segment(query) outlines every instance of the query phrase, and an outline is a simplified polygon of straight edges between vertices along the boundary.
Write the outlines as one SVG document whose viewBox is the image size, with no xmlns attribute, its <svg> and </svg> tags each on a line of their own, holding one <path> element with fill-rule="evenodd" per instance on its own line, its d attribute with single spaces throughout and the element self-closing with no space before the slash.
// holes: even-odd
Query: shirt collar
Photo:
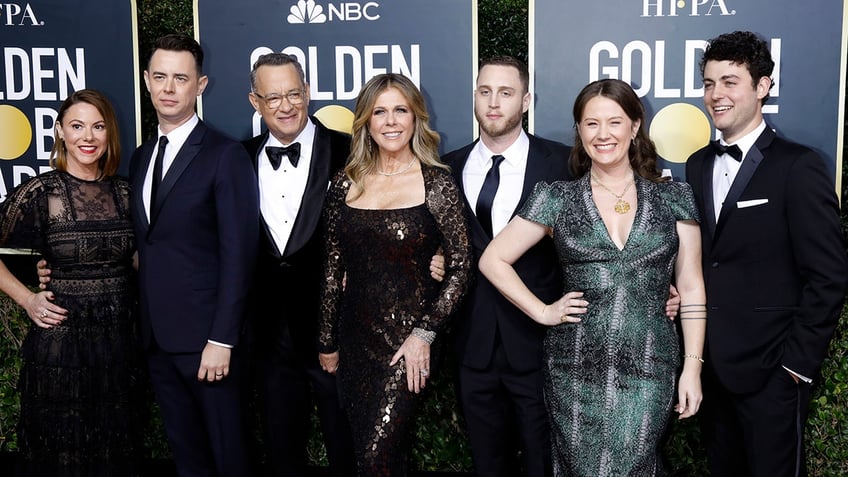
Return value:
<svg viewBox="0 0 848 477">
<path fill-rule="evenodd" d="M 505 157 L 505 162 L 512 167 L 518 167 L 526 163 L 529 149 L 529 139 L 523 128 L 515 141 L 500 154 Z M 491 163 L 491 159 L 494 154 L 480 139 L 477 146 L 479 154 L 478 157 L 482 162 L 481 166 L 488 168 Z"/>
<path fill-rule="evenodd" d="M 742 158 L 746 157 L 748 152 L 765 129 L 766 125 L 765 121 L 763 119 L 758 126 L 753 130 L 739 139 L 733 144 L 737 145 L 742 152 Z M 720 138 L 720 143 L 724 145 L 728 145 L 723 138 Z"/>
<path fill-rule="evenodd" d="M 182 145 L 199 122 L 199 117 L 194 113 L 191 118 L 184 123 L 172 130 L 167 134 L 163 133 L 160 125 L 157 129 L 158 132 L 157 139 L 164 135 L 168 137 L 169 144 L 177 145 L 176 144 Z"/>
</svg>

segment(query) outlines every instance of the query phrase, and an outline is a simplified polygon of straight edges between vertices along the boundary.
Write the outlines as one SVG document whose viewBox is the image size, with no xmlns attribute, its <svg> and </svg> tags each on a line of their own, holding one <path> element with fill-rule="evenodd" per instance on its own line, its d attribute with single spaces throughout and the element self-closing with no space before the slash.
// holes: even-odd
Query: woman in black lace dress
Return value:
<svg viewBox="0 0 848 477">
<path fill-rule="evenodd" d="M 351 156 L 345 169 L 332 182 L 323 217 L 327 228 L 327 250 L 319 358 L 325 371 L 339 374 L 342 398 L 351 422 L 359 475 L 400 477 L 407 474 L 406 464 L 413 416 L 423 388 L 431 376 L 431 347 L 465 292 L 470 264 L 470 250 L 461 196 L 447 168 L 440 163 L 437 151 L 438 135 L 428 127 L 428 116 L 422 95 L 411 81 L 398 74 L 384 74 L 371 79 L 360 92 L 355 111 Z M 429 261 L 440 246 L 444 252 L 447 275 L 441 284 L 430 277 Z"/>
<path fill-rule="evenodd" d="M 7 198 L 0 209 L 0 242 L 3 246 L 31 249 L 46 257 L 53 271 L 48 290 L 33 294 L 0 261 L 0 289 L 24 308 L 32 323 L 22 347 L 23 365 L 19 382 L 21 405 L 18 439 L 21 461 L 19 476 L 136 476 L 139 444 L 139 382 L 144 375 L 134 322 L 135 290 L 132 262 L 134 243 L 128 207 L 129 183 L 114 176 L 120 160 L 119 136 L 114 111 L 104 95 L 89 89 L 73 93 L 62 105 L 57 116 L 51 164 L 55 169 L 22 183 Z"/>
</svg>

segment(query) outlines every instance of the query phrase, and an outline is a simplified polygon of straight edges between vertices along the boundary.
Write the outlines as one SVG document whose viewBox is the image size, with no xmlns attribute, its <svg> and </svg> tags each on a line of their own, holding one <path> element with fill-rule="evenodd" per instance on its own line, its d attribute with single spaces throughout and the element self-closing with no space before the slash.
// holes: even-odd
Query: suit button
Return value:
<svg viewBox="0 0 848 477">
<path fill-rule="evenodd" d="M 711 265 L 712 268 L 717 268 L 719 267 L 719 263 L 717 262 L 713 262 Z"/>
</svg>

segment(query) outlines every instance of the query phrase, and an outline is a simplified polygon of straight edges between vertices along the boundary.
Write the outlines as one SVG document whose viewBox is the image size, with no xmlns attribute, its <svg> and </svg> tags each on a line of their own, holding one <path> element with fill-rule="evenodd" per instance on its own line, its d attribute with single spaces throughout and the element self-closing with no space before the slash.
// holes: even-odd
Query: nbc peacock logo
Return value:
<svg viewBox="0 0 848 477">
<path fill-rule="evenodd" d="M 298 2 L 290 7 L 290 12 L 287 18 L 288 23 L 293 24 L 316 23 L 324 23 L 327 21 L 327 17 L 321 5 L 316 5 L 315 0 L 298 0 Z"/>
<path fill-rule="evenodd" d="M 326 7 L 316 4 L 315 0 L 299 0 L 290 7 L 287 22 L 291 24 L 317 24 L 333 22 L 372 21 L 379 20 L 381 16 L 379 10 L 380 6 L 378 2 L 370 1 L 364 3 L 356 2 L 327 2 Z"/>
</svg>

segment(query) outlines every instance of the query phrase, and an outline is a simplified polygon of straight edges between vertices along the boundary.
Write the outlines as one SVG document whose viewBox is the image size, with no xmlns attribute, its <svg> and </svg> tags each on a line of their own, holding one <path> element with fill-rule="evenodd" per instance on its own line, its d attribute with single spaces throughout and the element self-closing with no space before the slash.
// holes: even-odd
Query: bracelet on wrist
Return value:
<svg viewBox="0 0 848 477">
<path fill-rule="evenodd" d="M 430 345 L 432 344 L 436 336 L 436 332 L 432 331 L 425 330 L 417 327 L 412 329 L 411 335 L 416 337 L 420 339 Z"/>
<path fill-rule="evenodd" d="M 693 359 L 699 361 L 700 363 L 704 363 L 704 359 L 700 356 L 693 354 L 684 354 L 683 357 Z"/>
</svg>

